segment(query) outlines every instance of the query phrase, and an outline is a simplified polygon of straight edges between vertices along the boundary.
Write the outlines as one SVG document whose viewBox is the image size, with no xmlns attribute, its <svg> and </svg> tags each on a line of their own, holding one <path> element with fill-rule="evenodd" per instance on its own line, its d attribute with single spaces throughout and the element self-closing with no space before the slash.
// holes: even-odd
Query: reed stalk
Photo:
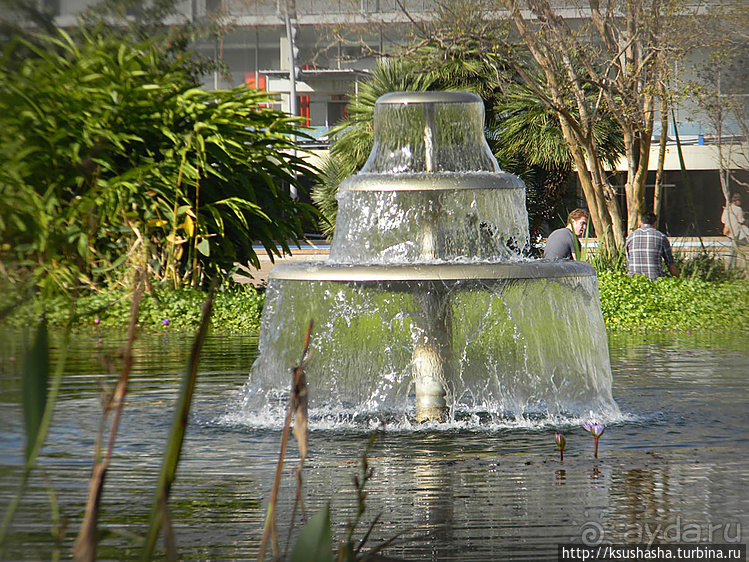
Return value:
<svg viewBox="0 0 749 562">
<path fill-rule="evenodd" d="M 135 275 L 133 300 L 126 347 L 123 353 L 123 364 L 121 373 L 113 393 L 105 407 L 100 433 L 97 439 L 94 466 L 90 480 L 89 492 L 83 521 L 73 549 L 74 557 L 77 562 L 93 562 L 96 558 L 96 553 L 98 541 L 98 519 L 100 502 L 103 494 L 106 475 L 110 464 L 120 420 L 129 384 L 129 378 L 133 363 L 133 351 L 140 304 L 143 292 L 145 274 L 144 270 L 138 270 Z M 101 446 L 103 442 L 104 422 L 109 413 L 113 408 L 114 412 L 109 432 L 106 452 L 101 460 Z"/>
<path fill-rule="evenodd" d="M 295 418 L 294 434 L 297 440 L 300 451 L 300 464 L 298 476 L 297 500 L 301 497 L 301 470 L 307 450 L 307 391 L 304 370 L 309 359 L 309 347 L 313 323 L 310 319 L 305 337 L 302 357 L 299 364 L 293 371 L 292 388 L 289 405 L 284 425 L 278 462 L 273 486 L 267 509 L 263 534 L 258 558 L 259 562 L 264 560 L 269 541 L 272 541 L 275 556 L 280 557 L 275 520 L 275 511 L 291 424 L 292 418 Z"/>
<path fill-rule="evenodd" d="M 188 423 L 188 417 L 196 383 L 201 353 L 208 332 L 212 310 L 215 284 L 203 306 L 200 325 L 193 344 L 186 371 L 182 379 L 181 388 L 169 437 L 158 480 L 149 523 L 149 528 L 144 545 L 142 560 L 146 561 L 152 558 L 159 532 L 163 528 L 168 560 L 176 560 L 176 551 L 168 511 L 168 500 L 171 487 L 176 477 L 176 472 Z"/>
</svg>

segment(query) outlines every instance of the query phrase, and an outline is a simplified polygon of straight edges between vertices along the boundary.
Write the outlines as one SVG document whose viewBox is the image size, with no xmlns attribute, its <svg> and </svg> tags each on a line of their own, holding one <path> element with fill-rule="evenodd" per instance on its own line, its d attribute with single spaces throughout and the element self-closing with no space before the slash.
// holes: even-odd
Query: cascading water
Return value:
<svg viewBox="0 0 749 562">
<path fill-rule="evenodd" d="M 298 362 L 307 322 L 313 318 L 312 357 L 307 370 L 312 417 L 323 418 L 327 415 L 352 419 L 503 419 L 509 417 L 598 415 L 609 418 L 620 413 L 612 397 L 608 349 L 594 269 L 585 263 L 525 259 L 520 253 L 528 243 L 525 185 L 517 176 L 502 172 L 484 139 L 484 105 L 476 95 L 459 92 L 390 93 L 378 99 L 375 109 L 373 151 L 361 172 L 343 182 L 339 190 L 337 224 L 328 261 L 277 265 L 270 273 L 261 328 L 259 356 L 252 368 L 244 402 L 245 414 L 262 411 L 289 391 L 291 366 Z"/>
</svg>

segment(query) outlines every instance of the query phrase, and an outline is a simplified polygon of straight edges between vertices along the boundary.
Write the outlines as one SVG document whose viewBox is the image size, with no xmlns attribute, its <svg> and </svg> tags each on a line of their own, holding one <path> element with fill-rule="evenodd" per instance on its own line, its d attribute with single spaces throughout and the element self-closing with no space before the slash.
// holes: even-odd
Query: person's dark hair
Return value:
<svg viewBox="0 0 749 562">
<path fill-rule="evenodd" d="M 739 194 L 740 193 L 734 193 L 731 198 L 731 202 L 736 202 L 736 203 L 740 202 L 741 198 Z"/>
<path fill-rule="evenodd" d="M 640 219 L 642 223 L 643 224 L 654 225 L 656 222 L 656 215 L 651 211 L 647 211 L 643 213 L 642 212 Z"/>
<path fill-rule="evenodd" d="M 573 220 L 578 220 L 584 217 L 587 219 L 589 216 L 588 212 L 584 209 L 580 208 L 576 208 L 568 214 L 567 225 L 571 224 Z"/>
</svg>

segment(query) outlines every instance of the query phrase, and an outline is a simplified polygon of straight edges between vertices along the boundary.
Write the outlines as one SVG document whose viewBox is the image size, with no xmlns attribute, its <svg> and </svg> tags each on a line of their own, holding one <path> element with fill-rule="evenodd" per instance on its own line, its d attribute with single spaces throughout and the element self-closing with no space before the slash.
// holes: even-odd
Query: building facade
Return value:
<svg viewBox="0 0 749 562">
<path fill-rule="evenodd" d="M 230 72 L 206 77 L 204 87 L 215 89 L 232 87 L 243 84 L 279 94 L 277 108 L 303 117 L 316 139 L 312 147 L 323 152 L 326 148 L 326 131 L 345 115 L 347 101 L 375 63 L 379 53 L 391 52 L 397 45 L 407 43 L 412 35 L 409 17 L 429 18 L 437 6 L 435 0 L 184 0 L 179 3 L 174 22 L 212 20 L 222 31 L 219 39 L 195 43 L 194 50 L 204 56 L 223 61 Z M 749 185 L 749 147 L 744 133 L 749 114 L 749 87 L 743 94 L 744 108 L 743 123 L 728 121 L 720 136 L 686 99 L 679 102 L 676 117 L 682 154 L 680 158 L 673 127 L 669 131 L 666 160 L 665 194 L 662 212 L 663 223 L 670 235 L 720 235 L 722 228 L 719 218 L 725 201 L 719 178 L 720 161 L 729 155 L 735 179 L 731 179 L 731 190 L 741 192 L 749 207 L 749 195 L 745 186 Z M 41 7 L 54 12 L 58 26 L 74 26 L 78 14 L 97 2 L 93 0 L 39 0 Z M 559 0 L 554 3 L 562 15 L 573 18 L 578 14 L 575 0 Z M 660 133 L 656 130 L 650 161 L 653 169 L 656 163 Z M 618 172 L 621 177 L 626 167 L 623 162 Z M 624 206 L 623 186 L 620 199 Z M 687 174 L 682 172 L 682 160 Z M 345 34 L 350 40 L 340 39 Z"/>
</svg>

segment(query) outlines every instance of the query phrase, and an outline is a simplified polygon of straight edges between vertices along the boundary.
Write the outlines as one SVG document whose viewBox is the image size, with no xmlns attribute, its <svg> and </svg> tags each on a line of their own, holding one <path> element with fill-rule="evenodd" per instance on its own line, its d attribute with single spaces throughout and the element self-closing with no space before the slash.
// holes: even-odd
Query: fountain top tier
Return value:
<svg viewBox="0 0 749 562">
<path fill-rule="evenodd" d="M 362 170 L 342 183 L 339 189 L 336 229 L 330 252 L 330 263 L 414 264 L 428 262 L 505 261 L 519 258 L 528 241 L 527 214 L 525 207 L 525 186 L 518 176 L 502 172 L 486 141 L 484 134 L 484 105 L 479 96 L 466 92 L 395 92 L 380 97 L 374 106 L 374 147 Z"/>
<path fill-rule="evenodd" d="M 377 100 L 374 112 L 374 147 L 362 170 L 362 174 L 397 174 L 483 172 L 498 173 L 500 169 L 484 137 L 484 107 L 481 98 L 467 92 L 397 92 L 382 96 Z"/>
</svg>

